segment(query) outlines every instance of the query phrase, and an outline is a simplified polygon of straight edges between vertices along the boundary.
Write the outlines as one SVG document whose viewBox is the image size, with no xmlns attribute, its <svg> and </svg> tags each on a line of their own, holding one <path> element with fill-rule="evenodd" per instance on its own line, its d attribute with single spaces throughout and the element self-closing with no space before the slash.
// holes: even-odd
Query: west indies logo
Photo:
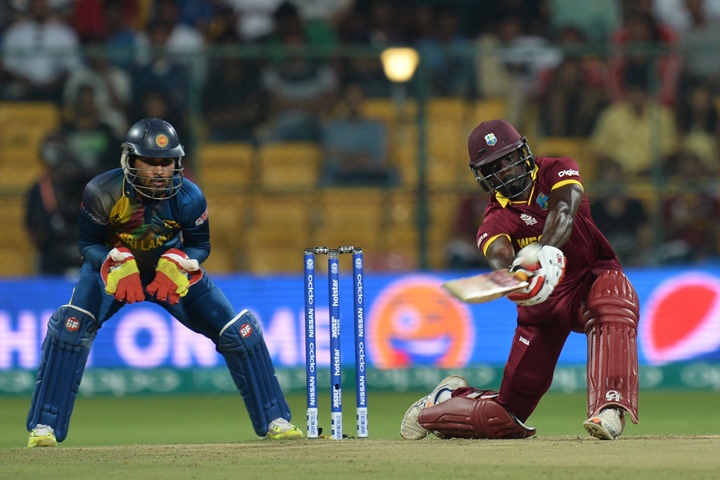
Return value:
<svg viewBox="0 0 720 480">
<path fill-rule="evenodd" d="M 688 359 L 719 350 L 720 344 L 720 280 L 712 276 L 700 273 L 686 273 L 672 278 L 659 285 L 648 298 L 646 308 L 641 316 L 639 328 L 640 339 L 648 361 L 652 364 L 661 364 Z"/>
<path fill-rule="evenodd" d="M 368 321 L 370 341 L 369 348 L 374 364 L 381 368 L 399 368 L 414 365 L 431 365 L 443 368 L 455 368 L 465 366 L 471 355 L 475 338 L 471 314 L 467 306 L 455 300 L 441 288 L 441 280 L 430 276 L 412 275 L 401 279 L 391 284 L 381 292 L 375 301 Z"/>
</svg>

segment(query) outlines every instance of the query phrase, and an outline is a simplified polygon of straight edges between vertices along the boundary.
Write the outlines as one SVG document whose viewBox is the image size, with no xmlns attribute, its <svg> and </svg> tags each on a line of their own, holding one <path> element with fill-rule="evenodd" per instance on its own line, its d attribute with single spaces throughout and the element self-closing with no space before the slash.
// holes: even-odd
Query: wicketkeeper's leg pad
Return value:
<svg viewBox="0 0 720 480">
<path fill-rule="evenodd" d="M 218 352 L 222 354 L 230 371 L 231 377 L 243 398 L 256 434 L 260 436 L 266 436 L 270 422 L 278 418 L 290 419 L 292 415 L 276 376 L 269 352 L 265 343 L 259 322 L 251 312 L 243 310 L 224 327 L 220 334 L 217 346 Z"/>
<path fill-rule="evenodd" d="M 586 310 L 583 315 L 588 343 L 587 383 L 588 387 L 588 418 L 597 414 L 604 408 L 611 406 L 619 406 L 629 412 L 633 422 L 638 423 L 638 358 L 636 334 L 639 317 L 639 301 L 634 288 L 623 273 L 615 271 L 605 271 L 599 275 L 591 287 L 586 302 Z"/>
<path fill-rule="evenodd" d="M 535 429 L 525 425 L 503 407 L 495 401 L 498 395 L 495 391 L 480 391 L 467 386 L 455 390 L 452 397 L 447 401 L 422 409 L 417 420 L 423 428 L 442 438 L 497 439 L 519 439 L 531 437 L 536 433 Z"/>
<path fill-rule="evenodd" d="M 57 440 L 62 441 L 66 438 L 75 401 L 92 343 L 99 327 L 97 321 L 90 312 L 71 305 L 63 305 L 49 318 L 47 334 L 42 345 L 42 356 L 27 422 L 28 432 L 39 424 L 48 425 L 54 429 Z"/>
</svg>

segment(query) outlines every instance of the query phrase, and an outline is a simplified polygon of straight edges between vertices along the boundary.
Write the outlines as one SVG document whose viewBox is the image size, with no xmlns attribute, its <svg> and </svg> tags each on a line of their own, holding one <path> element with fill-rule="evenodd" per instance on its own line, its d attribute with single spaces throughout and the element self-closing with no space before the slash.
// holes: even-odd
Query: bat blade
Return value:
<svg viewBox="0 0 720 480">
<path fill-rule="evenodd" d="M 518 278 L 507 270 L 501 270 L 448 281 L 441 285 L 452 295 L 463 302 L 470 303 L 483 303 L 491 301 L 524 288 L 528 285 L 528 282 Z"/>
</svg>

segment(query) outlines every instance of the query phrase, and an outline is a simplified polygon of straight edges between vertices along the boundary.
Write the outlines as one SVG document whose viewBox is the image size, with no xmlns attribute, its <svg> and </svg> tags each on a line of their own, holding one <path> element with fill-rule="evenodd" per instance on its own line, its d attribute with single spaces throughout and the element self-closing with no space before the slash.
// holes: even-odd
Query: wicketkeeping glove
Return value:
<svg viewBox="0 0 720 480">
<path fill-rule="evenodd" d="M 105 290 L 108 294 L 112 294 L 116 300 L 128 303 L 140 302 L 144 300 L 145 296 L 142 285 L 140 280 L 139 271 L 134 257 L 130 250 L 124 247 L 114 248 L 110 251 L 101 267 L 101 276 L 105 285 Z"/>
<path fill-rule="evenodd" d="M 524 289 L 506 296 L 512 301 L 522 306 L 529 306 L 538 304 L 547 300 L 564 276 L 566 263 L 565 257 L 562 251 L 549 245 L 541 246 L 536 243 L 527 246 L 520 250 L 510 269 L 514 273 L 522 274 L 528 277 L 529 286 Z"/>
<path fill-rule="evenodd" d="M 203 272 L 200 268 L 197 260 L 191 259 L 183 252 L 177 249 L 170 249 L 164 254 L 159 259 L 154 280 L 146 287 L 146 291 L 150 294 L 155 296 L 159 300 L 163 301 L 167 300 L 171 304 L 175 304 L 179 303 L 181 297 L 186 295 L 190 286 L 194 284 L 202 278 Z"/>
</svg>

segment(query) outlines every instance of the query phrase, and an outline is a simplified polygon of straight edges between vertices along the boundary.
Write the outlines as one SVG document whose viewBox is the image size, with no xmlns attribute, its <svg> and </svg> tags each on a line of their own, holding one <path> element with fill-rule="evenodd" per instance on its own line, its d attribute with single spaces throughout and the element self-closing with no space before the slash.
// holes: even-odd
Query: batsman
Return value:
<svg viewBox="0 0 720 480">
<path fill-rule="evenodd" d="M 587 338 L 587 416 L 582 425 L 589 434 L 601 440 L 614 440 L 622 434 L 627 415 L 634 423 L 638 423 L 638 364 L 636 334 L 639 318 L 638 298 L 609 243 L 593 222 L 577 163 L 571 158 L 534 157 L 525 138 L 510 124 L 502 120 L 484 121 L 474 129 L 468 138 L 469 166 L 479 184 L 491 197 L 476 237 L 477 246 L 486 256 L 493 271 L 507 269 L 529 279 L 527 287 L 506 297 L 517 304 L 517 324 L 499 391 L 479 390 L 468 385 L 464 378 L 454 375 L 447 377 L 428 395 L 420 399 L 409 408 L 401 424 L 401 437 L 410 440 L 423 439 L 431 433 L 439 437 L 509 439 L 531 437 L 537 431 L 525 424 L 550 386 L 559 357 L 570 332 L 584 333 Z"/>
<path fill-rule="evenodd" d="M 80 207 L 79 249 L 83 262 L 71 299 L 52 314 L 42 346 L 42 356 L 27 421 L 28 447 L 55 446 L 66 438 L 75 401 L 92 344 L 103 324 L 127 304 L 148 301 L 159 305 L 187 328 L 212 340 L 225 362 L 244 402 L 257 435 L 274 439 L 302 438 L 302 432 L 289 422 L 291 413 L 277 379 L 259 322 L 249 310 L 236 311 L 224 294 L 210 279 L 201 266 L 210 253 L 209 219 L 207 202 L 201 190 L 183 175 L 184 149 L 173 126 L 159 117 L 139 120 L 130 128 L 121 146 L 120 167 L 98 175 L 85 186 Z"/>
</svg>

